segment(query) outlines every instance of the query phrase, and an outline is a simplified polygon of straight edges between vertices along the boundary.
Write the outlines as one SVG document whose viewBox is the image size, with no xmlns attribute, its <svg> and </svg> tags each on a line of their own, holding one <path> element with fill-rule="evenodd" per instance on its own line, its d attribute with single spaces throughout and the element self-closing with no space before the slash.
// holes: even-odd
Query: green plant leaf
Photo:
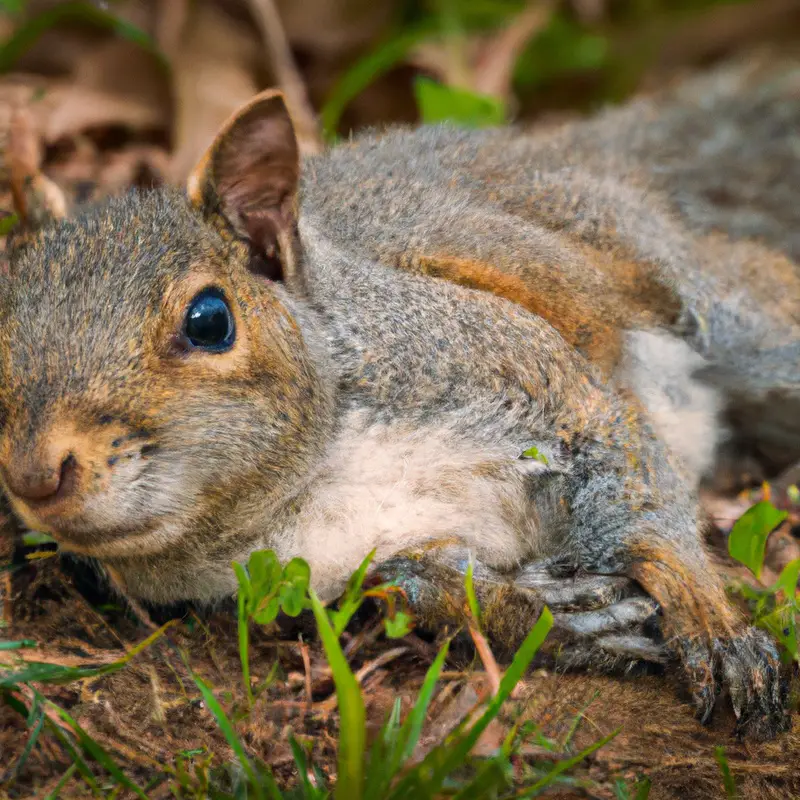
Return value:
<svg viewBox="0 0 800 800">
<path fill-rule="evenodd" d="M 255 551 L 250 555 L 247 565 L 247 571 L 251 582 L 254 599 L 257 602 L 277 591 L 282 575 L 282 569 L 276 554 L 271 550 Z"/>
<path fill-rule="evenodd" d="M 402 638 L 410 633 L 412 626 L 412 616 L 403 611 L 396 611 L 393 617 L 385 617 L 383 621 L 386 634 L 389 638 Z"/>
<path fill-rule="evenodd" d="M 732 528 L 728 541 L 728 549 L 731 557 L 748 567 L 755 576 L 759 579 L 763 565 L 766 541 L 770 533 L 789 516 L 787 512 L 779 510 L 768 501 L 761 501 L 750 508 L 739 518 Z"/>
<path fill-rule="evenodd" d="M 324 607 L 314 591 L 310 590 L 312 607 L 328 662 L 333 673 L 340 716 L 340 733 L 338 755 L 338 771 L 334 797 L 338 800 L 361 800 L 363 793 L 363 776 L 366 739 L 365 708 L 359 684 L 348 664 Z"/>
<path fill-rule="evenodd" d="M 257 607 L 252 613 L 252 617 L 254 621 L 261 625 L 267 625 L 275 621 L 278 615 L 280 608 L 280 602 L 277 594 L 272 597 L 263 597 L 258 603 Z"/>
<path fill-rule="evenodd" d="M 0 236 L 5 236 L 9 234 L 19 222 L 19 216 L 15 213 L 10 213 L 8 214 L 4 214 L 0 219 Z"/>
<path fill-rule="evenodd" d="M 283 576 L 284 583 L 281 587 L 279 595 L 281 608 L 289 617 L 297 617 L 307 606 L 307 594 L 310 583 L 310 568 L 306 561 L 300 558 L 294 558 L 284 567 Z"/>
<path fill-rule="evenodd" d="M 238 593 L 244 605 L 245 610 L 249 614 L 252 607 L 253 594 L 252 585 L 246 570 L 240 563 L 234 561 L 231 564 L 237 579 L 238 587 L 239 585 Z"/>
<path fill-rule="evenodd" d="M 525 450 L 521 455 L 522 458 L 534 459 L 546 465 L 549 464 L 548 460 L 545 455 L 540 452 L 537 447 L 533 446 Z"/>
<path fill-rule="evenodd" d="M 35 546 L 45 544 L 54 544 L 57 542 L 52 537 L 45 533 L 33 531 L 30 531 L 23 534 L 22 539 L 23 545 L 28 546 Z M 3 220 L 0 220 L 0 227 L 1 228 Z M 0 228 L 0 236 L 3 232 Z"/>
<path fill-rule="evenodd" d="M 783 568 L 777 581 L 771 589 L 772 592 L 782 591 L 788 600 L 794 600 L 797 592 L 798 582 L 800 579 L 800 558 L 790 562 Z"/>
<path fill-rule="evenodd" d="M 506 120 L 505 104 L 500 99 L 441 84 L 419 75 L 414 82 L 414 93 L 423 123 L 432 123 L 449 122 L 470 128 L 502 125 Z"/>
</svg>

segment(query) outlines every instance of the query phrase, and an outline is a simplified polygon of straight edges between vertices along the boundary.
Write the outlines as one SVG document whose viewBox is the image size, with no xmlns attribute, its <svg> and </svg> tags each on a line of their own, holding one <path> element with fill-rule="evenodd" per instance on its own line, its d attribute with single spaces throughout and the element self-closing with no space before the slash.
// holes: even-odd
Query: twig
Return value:
<svg viewBox="0 0 800 800">
<path fill-rule="evenodd" d="M 8 569 L 0 577 L 0 623 L 0 627 L 10 627 L 13 621 L 12 606 L 12 595 L 13 591 L 12 572 Z M 11 564 L 14 553 L 14 537 L 10 530 L 10 518 L 0 513 L 0 567 Z"/>
<path fill-rule="evenodd" d="M 31 229 L 36 228 L 51 218 L 65 216 L 67 207 L 66 200 L 58 186 L 41 172 L 42 144 L 32 115 L 29 109 L 20 107 L 14 110 L 9 127 L 6 157 L 9 174 L 9 180 L 14 206 L 21 220 Z"/>
<path fill-rule="evenodd" d="M 361 685 L 367 677 L 371 673 L 407 652 L 410 648 L 403 646 L 388 650 L 376 658 L 362 666 L 355 675 L 357 681 Z M 335 693 L 330 697 L 321 703 L 316 704 L 316 708 L 327 713 L 333 711 L 337 705 L 337 697 Z"/>
<path fill-rule="evenodd" d="M 295 62 L 280 16 L 273 0 L 249 0 L 250 7 L 260 29 L 267 53 L 269 65 L 280 88 L 285 94 L 288 108 L 296 129 L 300 149 L 305 155 L 321 152 L 323 145 L 316 116 L 309 100 L 305 83 Z"/>
<path fill-rule="evenodd" d="M 510 94 L 513 71 L 519 55 L 526 44 L 533 36 L 544 28 L 551 18 L 555 5 L 554 0 L 533 0 L 526 9 L 516 16 L 487 44 L 474 71 L 474 90 L 481 93 L 506 98 Z"/>
<path fill-rule="evenodd" d="M 472 638 L 479 656 L 486 672 L 492 696 L 496 695 L 499 691 L 502 675 L 495 658 L 484 635 L 480 632 L 471 620 L 468 625 L 470 634 Z"/>
<path fill-rule="evenodd" d="M 300 641 L 299 646 L 304 666 L 305 680 L 306 704 L 306 712 L 311 711 L 313 704 L 311 667 L 309 649 L 308 645 L 304 641 Z"/>
</svg>

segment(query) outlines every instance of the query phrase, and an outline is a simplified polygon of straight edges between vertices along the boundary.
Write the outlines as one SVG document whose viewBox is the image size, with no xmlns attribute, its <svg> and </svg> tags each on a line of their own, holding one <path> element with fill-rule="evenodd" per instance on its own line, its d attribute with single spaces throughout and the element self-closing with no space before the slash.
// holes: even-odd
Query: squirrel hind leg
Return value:
<svg viewBox="0 0 800 800">
<path fill-rule="evenodd" d="M 569 575 L 549 573 L 551 566 L 546 561 L 526 565 L 517 575 L 498 572 L 472 557 L 474 586 L 480 608 L 483 629 L 499 657 L 511 657 L 547 606 L 554 614 L 554 627 L 541 650 L 544 659 L 558 668 L 590 667 L 604 672 L 629 670 L 636 662 L 662 663 L 667 658 L 655 619 L 658 607 L 632 580 L 617 576 L 586 575 L 576 571 Z M 468 549 L 458 544 L 444 543 L 398 554 L 376 566 L 380 580 L 392 580 L 403 589 L 420 628 L 431 631 L 461 627 L 467 621 L 467 600 L 463 580 L 471 558 Z"/>
</svg>

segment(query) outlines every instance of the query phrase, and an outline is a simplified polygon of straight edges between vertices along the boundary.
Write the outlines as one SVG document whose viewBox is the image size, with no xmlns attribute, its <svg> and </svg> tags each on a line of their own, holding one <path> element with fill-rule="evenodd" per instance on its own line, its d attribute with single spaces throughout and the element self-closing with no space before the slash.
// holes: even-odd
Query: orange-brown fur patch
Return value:
<svg viewBox="0 0 800 800">
<path fill-rule="evenodd" d="M 638 559 L 631 571 L 632 576 L 666 611 L 665 618 L 671 634 L 681 637 L 699 637 L 715 638 L 731 636 L 741 624 L 741 619 L 726 597 L 722 579 L 708 560 L 696 565 L 688 563 L 685 557 L 668 547 L 641 542 L 632 547 L 632 554 Z"/>
<path fill-rule="evenodd" d="M 427 254 L 413 259 L 413 263 L 399 265 L 434 277 L 442 278 L 466 287 L 489 292 L 518 304 L 541 317 L 555 327 L 568 342 L 580 350 L 596 365 L 608 370 L 615 366 L 620 356 L 622 330 L 635 324 L 648 325 L 673 322 L 677 315 L 677 302 L 666 288 L 656 281 L 638 263 L 615 258 L 607 253 L 600 253 L 591 248 L 582 248 L 593 265 L 599 266 L 608 279 L 606 296 L 587 296 L 577 283 L 574 291 L 558 282 L 541 282 L 537 280 L 543 271 L 551 271 L 545 264 L 529 269 L 529 275 L 515 275 L 497 265 L 444 255 Z"/>
</svg>

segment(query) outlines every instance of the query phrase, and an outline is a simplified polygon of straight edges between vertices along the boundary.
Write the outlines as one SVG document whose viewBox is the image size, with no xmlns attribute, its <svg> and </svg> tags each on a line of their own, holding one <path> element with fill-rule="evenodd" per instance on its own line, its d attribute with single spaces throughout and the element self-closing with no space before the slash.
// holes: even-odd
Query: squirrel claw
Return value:
<svg viewBox="0 0 800 800">
<path fill-rule="evenodd" d="M 788 680 L 782 673 L 779 656 L 774 644 L 765 632 L 750 628 L 743 635 L 727 642 L 721 646 L 721 671 L 729 692 L 737 719 L 736 732 L 738 736 L 761 740 L 773 738 L 777 733 L 787 730 L 790 724 L 790 717 L 787 709 L 788 697 Z"/>
<path fill-rule="evenodd" d="M 741 635 L 727 640 L 715 640 L 709 644 L 698 640 L 684 641 L 680 648 L 684 666 L 688 674 L 699 721 L 703 724 L 709 723 L 718 696 L 723 686 L 729 695 L 737 721 L 735 730 L 736 736 L 768 741 L 789 728 L 790 722 L 788 710 L 788 682 L 781 673 L 779 657 L 776 648 L 765 632 L 750 628 Z"/>
</svg>

